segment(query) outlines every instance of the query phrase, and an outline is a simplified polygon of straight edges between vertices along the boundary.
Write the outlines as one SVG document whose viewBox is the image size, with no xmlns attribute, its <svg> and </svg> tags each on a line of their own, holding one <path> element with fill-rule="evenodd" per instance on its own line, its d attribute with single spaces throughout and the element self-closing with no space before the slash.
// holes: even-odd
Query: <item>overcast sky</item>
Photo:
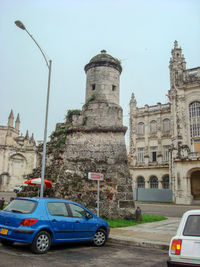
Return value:
<svg viewBox="0 0 200 267">
<path fill-rule="evenodd" d="M 30 136 L 34 132 L 35 140 L 43 140 L 48 70 L 44 60 L 38 48 L 26 32 L 16 27 L 13 21 L 21 20 L 40 45 L 45 52 L 52 61 L 52 76 L 49 109 L 48 136 L 55 129 L 56 123 L 63 122 L 68 109 L 81 109 L 85 99 L 85 90 L 86 78 L 84 67 L 92 57 L 98 54 L 102 49 L 106 49 L 107 53 L 121 60 L 123 69 L 121 76 L 120 91 L 120 104 L 124 111 L 124 124 L 128 126 L 129 103 L 132 92 L 135 93 L 138 106 L 151 105 L 167 102 L 166 94 L 169 89 L 169 62 L 175 39 L 183 50 L 187 64 L 186 68 L 192 68 L 200 66 L 200 0 L 84 0 L 0 0 L 0 57 L 1 61 L 0 68 L 0 125 L 7 125 L 7 118 L 12 108 L 15 118 L 19 112 L 21 121 L 20 131 L 24 136 L 28 128 Z"/>
</svg>

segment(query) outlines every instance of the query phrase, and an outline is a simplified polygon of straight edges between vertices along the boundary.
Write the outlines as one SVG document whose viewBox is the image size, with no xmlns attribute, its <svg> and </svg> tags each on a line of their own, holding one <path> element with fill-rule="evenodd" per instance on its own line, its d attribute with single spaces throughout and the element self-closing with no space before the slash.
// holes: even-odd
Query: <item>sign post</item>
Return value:
<svg viewBox="0 0 200 267">
<path fill-rule="evenodd" d="M 100 203 L 99 204 L 100 200 L 99 194 L 100 196 L 99 189 L 99 185 L 100 183 L 98 179 L 97 181 L 97 215 L 99 218 L 99 213 L 100 211 L 99 209 Z"/>
<path fill-rule="evenodd" d="M 88 174 L 88 178 L 91 180 L 97 180 L 97 215 L 99 218 L 100 210 L 100 204 L 99 206 L 100 202 L 100 181 L 103 181 L 103 174 L 99 173 L 95 173 L 89 172 Z"/>
</svg>

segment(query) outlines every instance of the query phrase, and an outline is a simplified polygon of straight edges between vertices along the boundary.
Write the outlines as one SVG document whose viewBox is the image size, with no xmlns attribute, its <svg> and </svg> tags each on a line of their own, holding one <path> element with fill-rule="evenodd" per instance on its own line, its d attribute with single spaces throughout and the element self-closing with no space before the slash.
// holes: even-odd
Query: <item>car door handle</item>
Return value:
<svg viewBox="0 0 200 267">
<path fill-rule="evenodd" d="M 57 220 L 55 219 L 53 219 L 52 222 L 57 222 Z"/>
</svg>

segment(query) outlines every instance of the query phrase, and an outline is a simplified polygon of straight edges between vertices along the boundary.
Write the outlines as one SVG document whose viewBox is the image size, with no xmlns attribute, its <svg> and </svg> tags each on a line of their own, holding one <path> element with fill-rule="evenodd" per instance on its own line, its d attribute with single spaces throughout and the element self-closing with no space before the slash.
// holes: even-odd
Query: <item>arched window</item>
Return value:
<svg viewBox="0 0 200 267">
<path fill-rule="evenodd" d="M 137 178 L 137 187 L 140 188 L 145 188 L 145 181 L 143 177 L 141 176 Z"/>
<path fill-rule="evenodd" d="M 150 179 L 150 188 L 158 188 L 158 178 L 156 176 L 152 176 Z"/>
<path fill-rule="evenodd" d="M 165 189 L 169 189 L 169 175 L 165 175 L 163 178 L 163 188 Z"/>
<path fill-rule="evenodd" d="M 139 124 L 138 122 L 137 133 L 140 135 L 144 135 L 144 124 L 145 123 L 141 122 Z"/>
<path fill-rule="evenodd" d="M 157 122 L 154 120 L 150 122 L 150 132 L 151 134 L 155 134 L 157 131 Z"/>
<path fill-rule="evenodd" d="M 200 102 L 196 101 L 192 103 L 189 105 L 189 109 L 190 125 L 190 134 L 191 138 L 198 136 L 200 136 Z"/>
<path fill-rule="evenodd" d="M 163 120 L 163 132 L 165 132 L 165 133 L 170 131 L 170 120 L 167 118 Z"/>
</svg>

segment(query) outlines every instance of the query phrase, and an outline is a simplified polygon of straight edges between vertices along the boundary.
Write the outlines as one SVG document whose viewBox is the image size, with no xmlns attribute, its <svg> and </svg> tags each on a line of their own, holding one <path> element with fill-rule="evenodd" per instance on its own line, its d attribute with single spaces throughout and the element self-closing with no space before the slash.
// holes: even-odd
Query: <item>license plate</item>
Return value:
<svg viewBox="0 0 200 267">
<path fill-rule="evenodd" d="M 0 233 L 4 235 L 7 235 L 8 229 L 6 229 L 2 228 Z"/>
</svg>

